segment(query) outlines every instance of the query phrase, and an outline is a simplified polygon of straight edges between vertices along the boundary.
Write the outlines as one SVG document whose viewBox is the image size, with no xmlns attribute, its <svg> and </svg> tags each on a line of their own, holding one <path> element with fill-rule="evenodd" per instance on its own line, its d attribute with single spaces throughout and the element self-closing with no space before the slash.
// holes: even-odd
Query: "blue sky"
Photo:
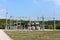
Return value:
<svg viewBox="0 0 60 40">
<path fill-rule="evenodd" d="M 16 16 L 32 16 L 32 17 L 41 17 L 41 16 L 45 16 L 46 18 L 48 19 L 48 18 L 52 18 L 55 17 L 56 19 L 60 19 L 60 0 L 0 0 L 0 18 L 4 18 L 6 14 L 6 10 L 8 12 L 8 16 L 13 16 L 16 17 Z M 49 17 L 47 18 L 47 17 Z"/>
</svg>

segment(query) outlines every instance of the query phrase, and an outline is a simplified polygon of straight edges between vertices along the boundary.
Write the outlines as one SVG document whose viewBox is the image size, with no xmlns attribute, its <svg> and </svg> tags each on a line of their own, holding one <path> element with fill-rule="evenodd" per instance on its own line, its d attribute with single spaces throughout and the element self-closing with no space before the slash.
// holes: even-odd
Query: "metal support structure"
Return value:
<svg viewBox="0 0 60 40">
<path fill-rule="evenodd" d="M 20 17 L 20 28 L 21 26 L 21 15 Z"/>
<path fill-rule="evenodd" d="M 40 25 L 40 17 L 38 17 L 37 20 L 39 23 Z"/>
<path fill-rule="evenodd" d="M 53 28 L 55 31 L 56 27 L 56 23 L 55 25 L 56 21 L 55 23 L 55 18 L 53 18 L 54 22 L 54 27 Z"/>
<path fill-rule="evenodd" d="M 13 28 L 16 29 L 14 30 L 20 29 L 20 27 L 23 28 L 21 26 L 22 26 L 21 23 L 21 17 L 22 19 L 21 15 L 20 17 L 16 17 L 16 24 L 18 25 Z M 44 16 L 40 17 L 38 17 L 37 20 L 39 23 L 40 19 L 41 17 L 42 19 L 42 30 L 46 29 L 45 28 Z M 8 21 L 7 16 L 8 12 L 6 12 L 6 28 L 5 26 L 6 31 L 8 28 L 9 30 L 8 23 L 7 19 Z M 53 30 L 56 30 L 56 22 L 54 17 L 53 20 L 53 26 L 54 24 Z M 10 29 L 13 29 L 12 24 L 12 16 L 10 16 Z M 30 20 L 32 20 L 31 17 L 27 18 L 29 19 L 29 27 L 33 27 L 31 25 L 32 21 Z M 19 18 L 20 18 L 20 26 L 19 28 L 18 26 L 19 26 L 18 23 Z M 23 18 L 25 18 L 24 16 Z M 25 25 L 26 25 L 26 24 L 25 23 Z M 24 27 L 25 29 L 25 26 Z"/>
<path fill-rule="evenodd" d="M 31 30 L 31 17 L 29 17 L 29 25 L 28 23 L 29 27 L 29 30 Z"/>
<path fill-rule="evenodd" d="M 6 12 L 6 25 L 5 29 L 7 30 L 7 16 L 8 12 Z"/>
<path fill-rule="evenodd" d="M 11 22 L 12 16 L 10 16 L 10 29 L 12 29 L 12 20 Z"/>
<path fill-rule="evenodd" d="M 17 30 L 18 24 L 18 17 L 16 17 L 16 24 L 17 24 L 15 29 Z"/>
<path fill-rule="evenodd" d="M 42 25 L 43 29 L 42 29 L 43 31 L 45 27 L 44 26 L 44 16 L 42 16 Z"/>
<path fill-rule="evenodd" d="M 31 17 L 29 17 L 30 25 L 31 27 Z"/>
</svg>

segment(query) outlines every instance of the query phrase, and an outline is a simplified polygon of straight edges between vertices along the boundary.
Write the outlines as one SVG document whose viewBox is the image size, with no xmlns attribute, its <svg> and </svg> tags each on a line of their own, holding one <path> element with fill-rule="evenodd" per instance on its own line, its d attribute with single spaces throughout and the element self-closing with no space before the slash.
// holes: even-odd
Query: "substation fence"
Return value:
<svg viewBox="0 0 60 40">
<path fill-rule="evenodd" d="M 13 16 L 11 16 L 9 17 L 9 24 L 8 24 L 8 19 L 6 18 L 6 27 L 5 28 L 6 30 L 45 30 L 45 29 L 51 29 L 52 30 L 52 29 L 55 30 L 56 29 L 56 21 L 55 21 L 55 18 L 45 18 L 43 15 L 42 17 L 22 17 L 21 15 L 20 17 L 13 17 Z M 7 16 L 6 16 L 7 17 Z"/>
</svg>

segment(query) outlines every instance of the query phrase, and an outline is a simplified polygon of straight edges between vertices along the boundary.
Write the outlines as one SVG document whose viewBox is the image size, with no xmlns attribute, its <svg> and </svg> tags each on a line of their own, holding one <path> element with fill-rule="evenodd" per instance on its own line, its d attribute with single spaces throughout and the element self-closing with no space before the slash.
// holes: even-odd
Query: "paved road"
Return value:
<svg viewBox="0 0 60 40">
<path fill-rule="evenodd" d="M 5 30 L 0 30 L 0 40 L 13 40 L 3 31 Z"/>
</svg>

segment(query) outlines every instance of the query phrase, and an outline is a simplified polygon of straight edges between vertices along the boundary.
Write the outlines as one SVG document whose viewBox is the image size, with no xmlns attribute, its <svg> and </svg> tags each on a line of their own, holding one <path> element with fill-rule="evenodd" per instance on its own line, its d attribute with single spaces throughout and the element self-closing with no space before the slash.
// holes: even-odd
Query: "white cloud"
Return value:
<svg viewBox="0 0 60 40">
<path fill-rule="evenodd" d="M 5 17 L 1 16 L 0 15 L 0 19 L 5 19 Z"/>
<path fill-rule="evenodd" d="M 34 4 L 39 4 L 40 2 L 44 2 L 42 3 L 47 2 L 53 2 L 56 6 L 60 6 L 60 0 L 33 0 Z"/>
<path fill-rule="evenodd" d="M 55 5 L 60 6 L 60 0 L 47 0 L 53 2 Z"/>
<path fill-rule="evenodd" d="M 1 8 L 0 10 L 0 14 L 2 14 L 6 13 L 6 9 Z"/>
<path fill-rule="evenodd" d="M 6 9 L 0 8 L 0 19 L 5 19 L 5 17 L 4 17 L 6 13 Z"/>
<path fill-rule="evenodd" d="M 54 1 L 56 5 L 60 6 L 60 0 L 56 0 Z"/>
</svg>

